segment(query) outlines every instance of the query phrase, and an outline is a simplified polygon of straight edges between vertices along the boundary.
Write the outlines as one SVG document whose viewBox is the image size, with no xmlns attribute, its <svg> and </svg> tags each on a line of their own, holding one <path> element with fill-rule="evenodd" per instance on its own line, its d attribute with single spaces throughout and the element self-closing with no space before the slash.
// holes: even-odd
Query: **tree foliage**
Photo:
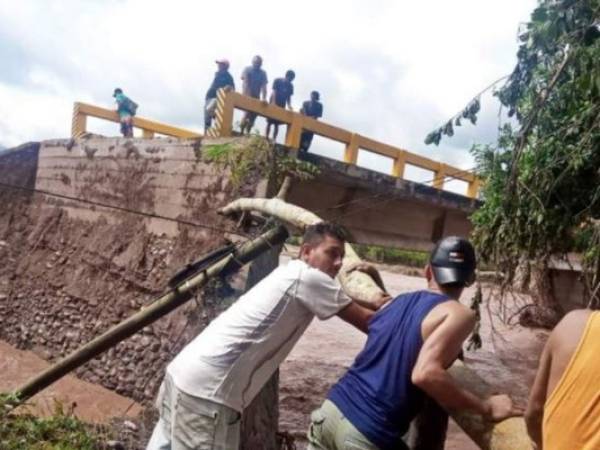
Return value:
<svg viewBox="0 0 600 450">
<path fill-rule="evenodd" d="M 504 86 L 495 93 L 514 121 L 501 129 L 497 145 L 476 145 L 472 150 L 485 185 L 482 193 L 485 203 L 473 216 L 475 241 L 483 258 L 498 264 L 506 273 L 506 283 L 512 283 L 517 267 L 525 261 L 547 268 L 552 256 L 575 252 L 583 254 L 587 301 L 600 307 L 600 46 L 600 0 L 541 0 L 519 36 L 518 62 Z"/>
</svg>

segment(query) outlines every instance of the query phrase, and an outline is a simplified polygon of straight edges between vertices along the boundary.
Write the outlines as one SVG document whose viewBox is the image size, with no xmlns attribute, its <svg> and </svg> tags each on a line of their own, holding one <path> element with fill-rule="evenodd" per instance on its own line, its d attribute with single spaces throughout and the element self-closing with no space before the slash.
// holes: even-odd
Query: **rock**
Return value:
<svg viewBox="0 0 600 450">
<path fill-rule="evenodd" d="M 130 421 L 127 420 L 123 422 L 123 427 L 132 431 L 136 431 L 138 430 L 138 426 L 134 423 Z"/>
<path fill-rule="evenodd" d="M 109 440 L 111 441 L 107 441 L 106 444 L 107 448 L 115 450 L 126 450 L 126 448 L 124 444 L 120 441 L 114 440 Z"/>
</svg>

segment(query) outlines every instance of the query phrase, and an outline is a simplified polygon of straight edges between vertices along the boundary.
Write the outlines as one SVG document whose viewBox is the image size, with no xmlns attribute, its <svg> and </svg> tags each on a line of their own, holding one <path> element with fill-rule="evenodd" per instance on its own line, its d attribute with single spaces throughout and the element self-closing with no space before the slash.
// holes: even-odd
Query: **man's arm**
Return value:
<svg viewBox="0 0 600 450">
<path fill-rule="evenodd" d="M 340 318 L 354 326 L 361 331 L 367 334 L 368 330 L 368 324 L 370 320 L 375 313 L 374 311 L 361 306 L 354 301 L 337 313 Z"/>
<path fill-rule="evenodd" d="M 552 334 L 547 341 L 541 356 L 537 373 L 533 384 L 524 418 L 527 426 L 527 430 L 530 437 L 537 449 L 542 450 L 542 426 L 544 407 L 546 401 L 552 358 Z"/>
<path fill-rule="evenodd" d="M 249 95 L 249 83 L 246 68 L 242 73 L 241 80 L 242 78 L 242 94 L 245 95 Z"/>
<path fill-rule="evenodd" d="M 411 378 L 412 382 L 440 404 L 445 410 L 468 410 L 476 412 L 492 420 L 499 421 L 517 414 L 513 408 L 511 400 L 506 395 L 492 396 L 484 400 L 458 385 L 446 370 L 458 356 L 462 348 L 462 344 L 472 330 L 475 324 L 475 316 L 473 312 L 458 303 L 449 302 L 434 308 L 443 308 L 443 312 L 436 327 L 425 340 L 418 357 Z"/>
<path fill-rule="evenodd" d="M 266 101 L 267 97 L 267 86 L 268 82 L 266 78 L 265 79 L 261 87 L 261 92 L 262 100 L 265 101 Z"/>
</svg>

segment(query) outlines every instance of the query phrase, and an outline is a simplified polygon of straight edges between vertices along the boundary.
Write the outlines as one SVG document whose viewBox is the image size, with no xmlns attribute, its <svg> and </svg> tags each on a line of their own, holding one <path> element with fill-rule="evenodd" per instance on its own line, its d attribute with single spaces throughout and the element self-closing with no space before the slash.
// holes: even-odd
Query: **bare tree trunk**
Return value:
<svg viewBox="0 0 600 450">
<path fill-rule="evenodd" d="M 520 325 L 528 327 L 539 327 L 551 329 L 555 326 L 564 314 L 563 309 L 558 302 L 554 294 L 552 279 L 550 270 L 546 262 L 532 269 L 531 291 L 530 291 L 533 302 L 532 306 L 524 310 L 519 318 Z"/>
</svg>

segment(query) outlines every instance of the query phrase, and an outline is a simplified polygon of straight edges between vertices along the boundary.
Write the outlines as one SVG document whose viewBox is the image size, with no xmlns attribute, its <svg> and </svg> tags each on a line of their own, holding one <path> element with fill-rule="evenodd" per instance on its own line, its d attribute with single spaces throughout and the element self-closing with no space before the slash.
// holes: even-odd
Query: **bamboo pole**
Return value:
<svg viewBox="0 0 600 450">
<path fill-rule="evenodd" d="M 270 230 L 253 240 L 243 244 L 239 250 L 225 258 L 211 265 L 204 271 L 193 276 L 165 294 L 149 306 L 116 325 L 91 341 L 32 378 L 14 391 L 20 402 L 25 401 L 75 369 L 172 311 L 192 298 L 192 292 L 206 284 L 207 281 L 216 276 L 224 276 L 232 273 L 270 248 L 284 242 L 288 235 L 287 231 L 282 225 Z"/>
</svg>

